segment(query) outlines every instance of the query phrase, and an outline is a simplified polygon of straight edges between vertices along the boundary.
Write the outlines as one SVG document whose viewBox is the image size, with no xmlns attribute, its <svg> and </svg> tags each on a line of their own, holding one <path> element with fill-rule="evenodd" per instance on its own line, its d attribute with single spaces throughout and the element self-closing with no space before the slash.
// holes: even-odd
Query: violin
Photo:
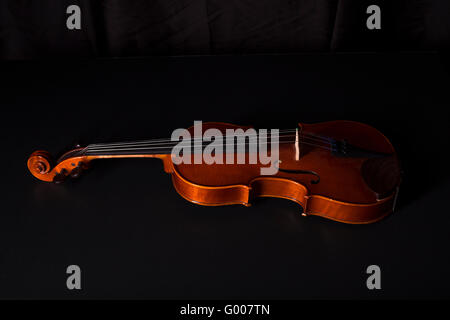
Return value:
<svg viewBox="0 0 450 320">
<path fill-rule="evenodd" d="M 264 135 L 251 127 L 215 122 L 202 123 L 203 132 L 198 132 L 195 125 L 176 139 L 156 139 L 150 140 L 91 144 L 85 147 L 78 147 L 65 153 L 53 164 L 49 153 L 45 151 L 34 151 L 28 159 L 28 169 L 34 176 L 42 181 L 60 183 L 68 177 L 77 177 L 88 168 L 93 160 L 120 158 L 157 158 L 162 160 L 164 171 L 170 175 L 176 191 L 184 198 L 193 203 L 208 206 L 240 204 L 250 206 L 253 198 L 262 197 L 273 197 L 287 199 L 297 203 L 303 208 L 302 216 L 314 215 L 349 224 L 365 224 L 377 221 L 393 212 L 401 179 L 401 170 L 398 157 L 390 141 L 378 130 L 368 125 L 352 121 L 330 121 L 312 124 L 300 123 L 294 129 L 274 131 Z M 207 152 L 211 159 L 203 161 L 200 154 Z M 265 148 L 265 157 L 254 155 Z M 194 152 L 185 151 L 193 146 Z"/>
</svg>

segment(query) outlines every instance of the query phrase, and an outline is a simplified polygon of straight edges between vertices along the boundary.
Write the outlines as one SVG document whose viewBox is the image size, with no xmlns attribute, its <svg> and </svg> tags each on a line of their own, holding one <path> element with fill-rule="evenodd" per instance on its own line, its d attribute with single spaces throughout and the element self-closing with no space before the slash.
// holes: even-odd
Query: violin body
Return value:
<svg viewBox="0 0 450 320">
<path fill-rule="evenodd" d="M 63 178 L 74 172 L 83 170 L 93 160 L 105 158 L 118 158 L 131 157 L 158 158 L 163 161 L 165 171 L 170 174 L 176 191 L 185 199 L 196 204 L 211 206 L 238 204 L 249 206 L 255 197 L 272 197 L 288 199 L 297 203 L 302 207 L 304 216 L 315 215 L 345 223 L 360 224 L 375 222 L 392 212 L 401 178 L 401 172 L 398 158 L 393 147 L 387 138 L 373 127 L 353 121 L 332 121 L 314 124 L 299 124 L 301 141 L 302 134 L 307 132 L 310 137 L 332 137 L 333 141 L 343 142 L 352 148 L 341 153 L 308 143 L 279 143 L 279 151 L 278 172 L 273 175 L 261 175 L 260 168 L 267 166 L 260 163 L 251 164 L 247 161 L 243 164 L 231 163 L 215 164 L 174 163 L 171 154 L 95 154 L 83 153 L 83 148 L 74 149 L 62 156 L 55 167 L 51 168 L 49 155 L 42 151 L 38 151 L 32 154 L 28 161 L 28 167 L 33 175 L 44 181 L 54 181 L 56 177 Z M 223 123 L 205 123 L 202 127 L 218 129 L 225 134 L 226 129 L 249 128 Z M 194 129 L 188 129 L 194 135 Z"/>
</svg>

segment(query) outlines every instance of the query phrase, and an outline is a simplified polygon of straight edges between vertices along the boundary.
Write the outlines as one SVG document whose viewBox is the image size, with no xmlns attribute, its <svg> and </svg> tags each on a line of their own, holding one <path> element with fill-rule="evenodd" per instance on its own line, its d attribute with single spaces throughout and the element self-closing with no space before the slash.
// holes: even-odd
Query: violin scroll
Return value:
<svg viewBox="0 0 450 320">
<path fill-rule="evenodd" d="M 53 161 L 49 152 L 40 150 L 33 152 L 28 159 L 27 164 L 29 171 L 37 178 L 43 181 L 49 182 L 60 183 L 64 181 L 69 176 L 76 179 L 88 166 L 86 157 L 78 154 L 78 148 L 67 153 L 61 157 L 56 165 L 52 168 Z"/>
<path fill-rule="evenodd" d="M 27 164 L 28 168 L 33 175 L 39 179 L 43 180 L 42 178 L 46 177 L 51 171 L 50 169 L 51 167 L 52 160 L 51 156 L 48 152 L 44 151 L 36 151 L 31 154 L 31 155 L 28 160 Z"/>
</svg>

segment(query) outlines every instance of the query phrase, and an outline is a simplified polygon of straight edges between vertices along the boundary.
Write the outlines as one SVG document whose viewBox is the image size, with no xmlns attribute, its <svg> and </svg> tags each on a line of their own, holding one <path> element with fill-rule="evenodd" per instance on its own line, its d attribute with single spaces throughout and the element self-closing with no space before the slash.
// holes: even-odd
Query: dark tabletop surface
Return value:
<svg viewBox="0 0 450 320">
<path fill-rule="evenodd" d="M 268 56 L 173 57 L 165 58 L 82 61 L 68 60 L 0 63 L 0 104 L 2 112 L 2 207 L 0 215 L 0 298 L 403 298 L 448 297 L 450 260 L 449 245 L 450 216 L 447 204 L 450 194 L 450 182 L 448 169 L 450 88 L 448 59 L 439 54 L 335 54 Z M 31 176 L 26 167 L 27 156 L 36 149 L 48 150 L 56 156 L 77 144 L 169 137 L 173 129 L 192 126 L 194 120 L 228 122 L 265 128 L 292 128 L 299 122 L 347 119 L 369 123 L 384 132 L 399 152 L 404 171 L 397 213 L 372 225 L 347 225 L 315 217 L 302 218 L 298 204 L 282 199 L 258 199 L 250 206 L 203 207 L 189 203 L 177 194 L 158 159 L 105 160 L 96 164 L 80 178 L 58 185 L 41 182 Z M 66 287 L 66 267 L 73 263 L 82 268 L 82 291 L 69 291 Z M 379 265 L 382 273 L 382 290 L 369 291 L 366 287 L 366 267 L 373 264 Z"/>
</svg>

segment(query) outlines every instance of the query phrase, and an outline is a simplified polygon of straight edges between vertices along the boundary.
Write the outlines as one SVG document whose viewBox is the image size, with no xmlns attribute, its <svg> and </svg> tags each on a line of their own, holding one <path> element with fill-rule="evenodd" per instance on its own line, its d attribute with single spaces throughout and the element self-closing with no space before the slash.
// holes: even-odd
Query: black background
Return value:
<svg viewBox="0 0 450 320">
<path fill-rule="evenodd" d="M 443 0 L 231 0 L 85 0 L 1 0 L 0 5 L 0 59 L 12 60 L 23 59 L 43 59 L 67 57 L 119 57 L 163 55 L 222 54 L 332 52 L 362 51 L 441 50 L 450 49 L 450 2 Z M 81 30 L 69 30 L 66 26 L 66 8 L 71 5 L 79 5 L 81 12 Z M 381 29 L 369 30 L 365 24 L 369 15 L 366 11 L 371 4 L 381 8 Z"/>
<path fill-rule="evenodd" d="M 290 299 L 307 298 L 448 298 L 450 260 L 448 251 L 450 219 L 447 206 L 450 181 L 447 167 L 450 107 L 448 57 L 433 53 L 393 53 L 389 54 L 347 54 L 162 57 L 143 59 L 101 60 L 18 61 L 1 64 L 0 104 L 2 108 L 2 207 L 0 217 L 0 298 L 177 298 L 181 299 L 214 298 Z M 79 179 L 56 185 L 38 181 L 27 171 L 26 162 L 30 153 L 39 149 L 50 151 L 56 156 L 77 144 L 169 137 L 173 129 L 192 126 L 194 120 L 228 122 L 265 128 L 291 128 L 299 122 L 325 121 L 336 119 L 358 120 L 373 125 L 387 135 L 399 152 L 405 173 L 399 196 L 398 210 L 395 214 L 375 224 L 354 226 L 342 224 L 316 217 L 302 217 L 296 203 L 278 199 L 259 199 L 251 206 L 203 207 L 189 203 L 177 194 L 159 160 L 137 159 L 99 161 Z M 66 287 L 66 267 L 73 263 L 82 268 L 82 291 L 69 291 Z M 382 290 L 370 291 L 366 288 L 366 267 L 372 264 L 380 265 L 382 273 Z"/>
</svg>

